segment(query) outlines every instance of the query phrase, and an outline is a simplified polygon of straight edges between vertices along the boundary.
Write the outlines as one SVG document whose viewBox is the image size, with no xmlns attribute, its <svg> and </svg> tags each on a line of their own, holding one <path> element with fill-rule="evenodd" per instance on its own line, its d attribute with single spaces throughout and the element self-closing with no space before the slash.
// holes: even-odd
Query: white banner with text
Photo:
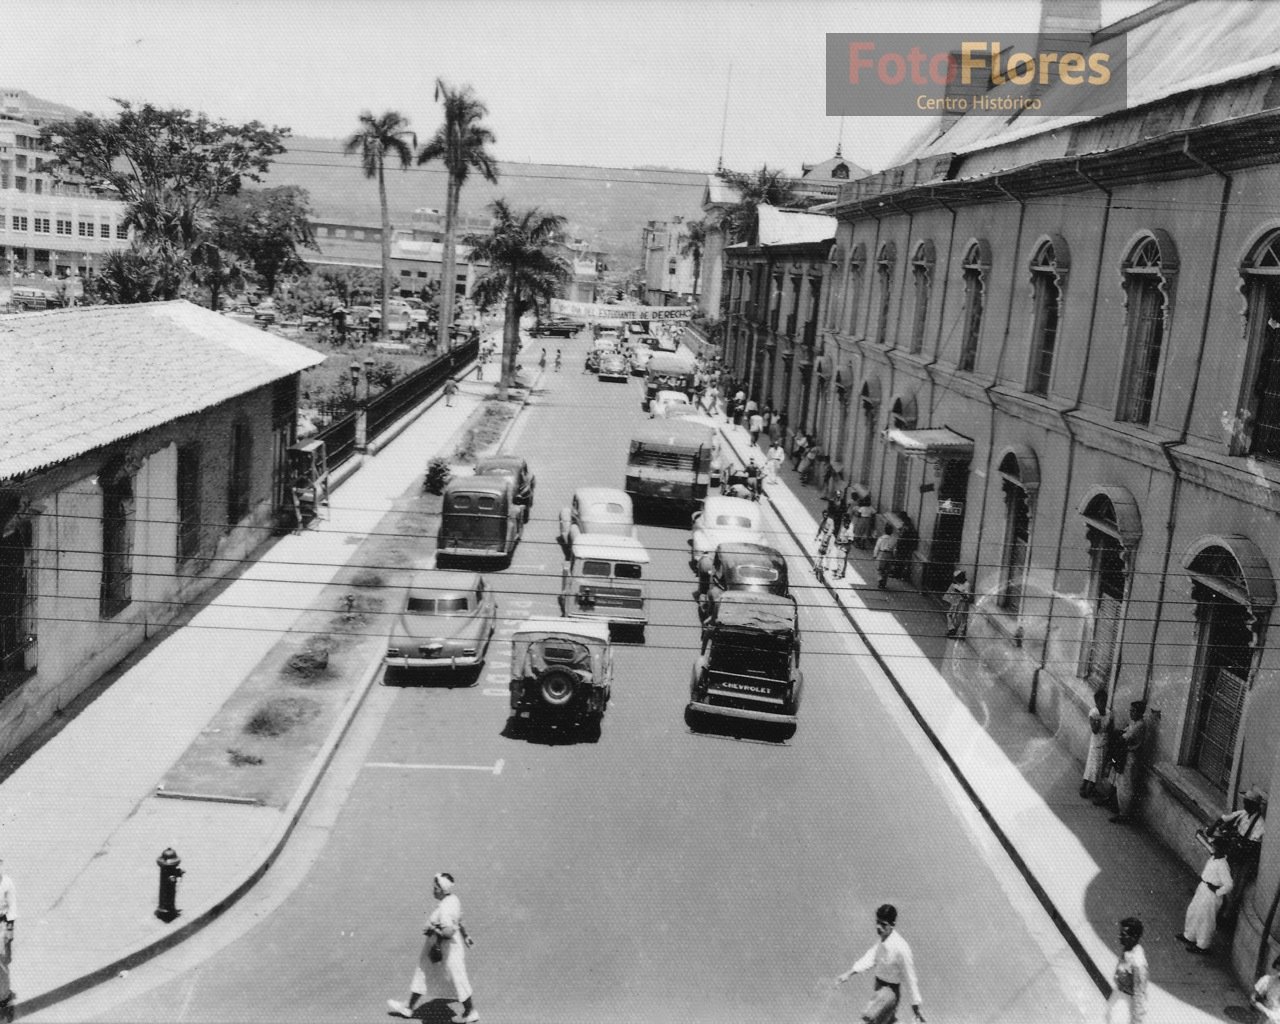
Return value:
<svg viewBox="0 0 1280 1024">
<path fill-rule="evenodd" d="M 597 320 L 624 320 L 677 321 L 690 319 L 696 310 L 689 307 L 666 307 L 628 306 L 575 302 L 552 297 L 550 301 L 550 309 L 553 314 L 582 319 Z"/>
</svg>

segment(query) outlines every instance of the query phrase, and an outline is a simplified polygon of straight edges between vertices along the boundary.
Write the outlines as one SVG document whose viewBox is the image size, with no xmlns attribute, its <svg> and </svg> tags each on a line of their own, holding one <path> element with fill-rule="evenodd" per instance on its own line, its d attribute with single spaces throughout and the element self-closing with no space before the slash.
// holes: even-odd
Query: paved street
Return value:
<svg viewBox="0 0 1280 1024">
<path fill-rule="evenodd" d="M 454 872 L 476 947 L 469 954 L 477 1006 L 486 1022 L 854 1020 L 872 989 L 867 976 L 836 989 L 831 980 L 874 942 L 872 911 L 882 901 L 899 905 L 901 931 L 914 946 L 928 1016 L 935 1021 L 1085 1021 L 1101 1016 L 1101 996 L 891 693 L 866 681 L 826 596 L 792 560 L 805 633 L 806 696 L 798 734 L 787 746 L 688 732 L 681 720 L 697 632 L 684 528 L 645 525 L 640 533 L 653 558 L 651 623 L 645 645 L 618 647 L 616 684 L 600 742 L 552 745 L 501 736 L 507 713 L 505 644 L 498 644 L 476 689 L 379 688 L 371 695 L 300 834 L 299 847 L 270 872 L 261 891 L 200 937 L 117 982 L 40 1013 L 38 1020 L 386 1020 L 385 999 L 405 996 L 434 871 Z M 639 380 L 613 385 L 579 373 L 583 341 L 565 344 L 565 372 L 551 374 L 510 440 L 539 474 L 535 512 L 511 568 L 492 577 L 506 628 L 527 614 L 554 614 L 559 575 L 556 514 L 578 484 L 620 485 L 629 429 L 640 421 Z M 437 1002 L 419 1013 L 428 1022 L 451 1017 Z M 794 555 L 776 521 L 777 546 Z"/>
</svg>

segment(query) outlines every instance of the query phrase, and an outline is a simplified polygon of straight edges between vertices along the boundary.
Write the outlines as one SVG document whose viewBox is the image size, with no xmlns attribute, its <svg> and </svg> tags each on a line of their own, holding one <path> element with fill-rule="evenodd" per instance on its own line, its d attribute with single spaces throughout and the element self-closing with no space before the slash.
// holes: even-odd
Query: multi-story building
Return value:
<svg viewBox="0 0 1280 1024">
<path fill-rule="evenodd" d="M 964 658 L 983 658 L 1083 759 L 1089 709 L 1101 689 L 1123 724 L 1132 700 L 1147 701 L 1149 729 L 1139 784 L 1141 821 L 1198 869 L 1205 856 L 1192 834 L 1254 785 L 1280 795 L 1280 646 L 1272 623 L 1280 564 L 1280 211 L 1280 12 L 1262 4 L 1162 2 L 1095 32 L 1093 45 L 1127 44 L 1129 106 L 1120 112 L 1093 116 L 959 116 L 925 137 L 896 166 L 842 186 L 834 211 L 839 222 L 818 346 L 832 373 L 811 375 L 807 402 L 832 459 L 871 494 L 881 513 L 906 514 L 920 531 L 912 582 L 937 591 L 956 566 L 968 570 L 979 592 Z M 1232 953 L 1239 974 L 1249 977 L 1280 886 L 1280 830 L 1265 840 L 1257 880 L 1247 884 Z"/>
<path fill-rule="evenodd" d="M 299 374 L 322 361 L 324 355 L 183 301 L 119 306 L 91 306 L 4 318 L 6 401 L 0 409 L 0 753 L 8 753 L 99 677 L 162 628 L 263 544 L 286 493 L 285 451 L 296 437 Z"/>
<path fill-rule="evenodd" d="M 39 99 L 21 90 L 0 91 L 0 249 L 5 259 L 0 271 L 19 284 L 38 278 L 92 274 L 110 250 L 128 247 L 130 235 L 123 222 L 126 207 L 117 199 L 90 188 L 87 184 L 57 180 L 47 167 L 54 155 L 41 145 L 41 124 L 71 118 L 81 113 L 71 108 Z"/>
<path fill-rule="evenodd" d="M 394 291 L 403 297 L 417 296 L 429 283 L 433 289 L 438 289 L 443 271 L 443 243 L 433 237 L 432 226 L 420 224 L 411 230 L 395 230 L 392 237 L 390 267 Z M 359 267 L 381 273 L 381 227 L 377 225 L 336 222 L 313 222 L 312 227 L 319 250 L 302 253 L 306 262 L 316 267 L 333 266 Z M 471 297 L 477 279 L 487 267 L 487 263 L 470 261 L 470 248 L 459 243 L 456 247 L 455 286 L 458 297 Z M 484 231 L 488 224 L 484 227 L 469 227 L 468 231 Z M 415 218 L 425 211 L 415 211 Z"/>
<path fill-rule="evenodd" d="M 603 274 L 608 269 L 605 260 L 605 253 L 580 238 L 560 243 L 560 253 L 570 267 L 571 275 L 562 288 L 564 298 L 570 301 L 593 303 L 604 297 L 603 292 Z"/>
<path fill-rule="evenodd" d="M 649 221 L 642 230 L 641 247 L 642 270 L 644 275 L 644 302 L 654 306 L 692 305 L 696 300 L 701 282 L 702 257 L 689 249 L 688 223 L 676 216 L 670 221 Z"/>
</svg>

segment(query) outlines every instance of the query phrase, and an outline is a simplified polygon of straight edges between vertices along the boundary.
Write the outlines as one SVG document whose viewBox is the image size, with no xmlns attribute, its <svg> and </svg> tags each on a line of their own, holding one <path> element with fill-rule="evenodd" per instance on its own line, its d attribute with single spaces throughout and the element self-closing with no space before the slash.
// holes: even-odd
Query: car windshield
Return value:
<svg viewBox="0 0 1280 1024">
<path fill-rule="evenodd" d="M 615 566 L 614 575 L 620 579 L 640 579 L 642 576 L 642 566 L 639 564 L 619 562 Z"/>
<path fill-rule="evenodd" d="M 406 611 L 419 614 L 434 614 L 441 615 L 456 614 L 468 610 L 468 599 L 465 595 L 434 598 L 411 596 L 407 599 Z"/>
<path fill-rule="evenodd" d="M 621 503 L 613 502 L 607 502 L 592 505 L 589 511 L 589 515 L 594 516 L 614 516 L 624 514 L 625 510 Z"/>
<path fill-rule="evenodd" d="M 745 564 L 733 567 L 732 574 L 736 579 L 745 582 L 754 582 L 769 583 L 776 582 L 779 577 L 779 573 L 771 567 L 759 565 Z"/>
<path fill-rule="evenodd" d="M 611 574 L 611 563 L 606 561 L 587 559 L 582 562 L 580 573 L 584 576 L 609 577 Z"/>
<path fill-rule="evenodd" d="M 743 529 L 752 529 L 754 525 L 751 519 L 747 517 L 734 515 L 718 515 L 715 519 L 715 525 L 719 527 Z"/>
<path fill-rule="evenodd" d="M 712 648 L 708 666 L 713 670 L 776 679 L 786 678 L 789 669 L 790 643 L 780 641 L 771 642 L 763 637 L 746 637 L 739 634 L 728 634 L 717 638 Z"/>
</svg>

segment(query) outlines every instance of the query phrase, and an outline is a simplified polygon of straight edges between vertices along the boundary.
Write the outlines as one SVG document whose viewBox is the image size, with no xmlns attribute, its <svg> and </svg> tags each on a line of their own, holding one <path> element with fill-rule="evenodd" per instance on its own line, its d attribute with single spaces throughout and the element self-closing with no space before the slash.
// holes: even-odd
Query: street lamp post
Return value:
<svg viewBox="0 0 1280 1024">
<path fill-rule="evenodd" d="M 367 421 L 367 408 L 370 397 L 370 380 L 375 361 L 370 357 L 366 357 L 362 363 L 353 362 L 348 366 L 353 392 L 357 407 L 357 414 L 355 436 L 355 448 L 362 453 L 368 449 Z M 364 380 L 364 398 L 360 399 L 359 387 L 362 375 Z"/>
</svg>

